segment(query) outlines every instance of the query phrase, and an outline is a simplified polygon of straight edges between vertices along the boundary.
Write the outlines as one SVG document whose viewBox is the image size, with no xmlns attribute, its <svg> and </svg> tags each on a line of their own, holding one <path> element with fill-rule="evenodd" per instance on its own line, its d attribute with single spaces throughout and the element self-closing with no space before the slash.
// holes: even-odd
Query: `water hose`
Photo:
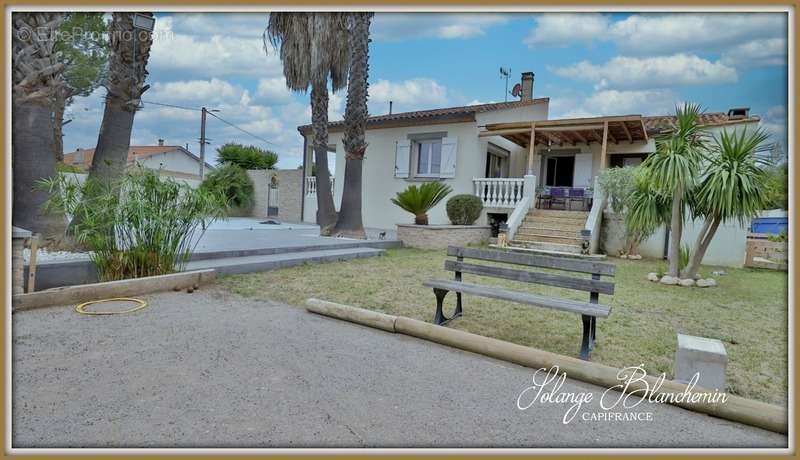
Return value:
<svg viewBox="0 0 800 460">
<path fill-rule="evenodd" d="M 82 303 L 75 307 L 75 311 L 81 314 L 88 315 L 111 315 L 131 313 L 142 309 L 146 307 L 147 303 L 141 299 L 131 298 L 111 298 L 107 299 L 95 300 Z M 91 305 L 101 303 L 111 302 L 114 301 L 129 301 L 137 304 L 138 305 L 128 310 L 118 311 L 86 311 L 85 308 Z"/>
</svg>

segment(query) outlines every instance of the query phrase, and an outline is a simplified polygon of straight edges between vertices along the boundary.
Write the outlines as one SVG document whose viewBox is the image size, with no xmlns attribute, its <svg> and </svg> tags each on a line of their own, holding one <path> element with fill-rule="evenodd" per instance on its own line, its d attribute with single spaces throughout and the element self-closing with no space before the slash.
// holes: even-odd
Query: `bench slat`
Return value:
<svg viewBox="0 0 800 460">
<path fill-rule="evenodd" d="M 535 272 L 504 267 L 479 265 L 460 262 L 453 260 L 446 260 L 444 270 L 468 273 L 523 282 L 566 288 L 590 292 L 595 292 L 609 295 L 614 293 L 614 283 L 604 281 L 572 277 L 549 273 Z"/>
<path fill-rule="evenodd" d="M 615 265 L 608 263 L 568 258 L 546 256 L 535 254 L 525 254 L 514 252 L 452 246 L 448 246 L 447 256 L 453 256 L 512 264 L 555 269 L 574 272 L 597 274 L 608 276 L 614 276 L 615 270 Z"/>
<path fill-rule="evenodd" d="M 601 318 L 605 318 L 609 316 L 611 308 L 604 305 L 547 297 L 535 294 L 482 285 L 446 280 L 433 279 L 423 282 L 424 286 L 492 298 L 539 306 L 552 309 Z"/>
</svg>

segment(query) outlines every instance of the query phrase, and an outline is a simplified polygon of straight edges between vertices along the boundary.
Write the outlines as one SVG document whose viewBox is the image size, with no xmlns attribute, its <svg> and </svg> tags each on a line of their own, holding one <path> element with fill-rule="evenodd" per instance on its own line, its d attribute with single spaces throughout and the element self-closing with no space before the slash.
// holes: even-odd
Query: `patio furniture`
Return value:
<svg viewBox="0 0 800 460">
<path fill-rule="evenodd" d="M 558 204 L 560 205 L 562 209 L 566 210 L 567 203 L 568 199 L 568 188 L 564 187 L 552 187 L 550 191 L 551 198 L 550 201 L 550 206 L 551 208 Z"/>
<path fill-rule="evenodd" d="M 614 283 L 600 280 L 601 275 L 614 276 L 615 268 L 613 264 L 584 260 L 472 248 L 449 246 L 447 255 L 457 258 L 445 260 L 444 270 L 454 271 L 454 281 L 431 279 L 424 282 L 424 286 L 432 288 L 437 300 L 437 304 L 433 322 L 438 325 L 442 325 L 455 318 L 463 315 L 462 302 L 462 294 L 469 294 L 558 310 L 581 315 L 583 333 L 580 355 L 581 359 L 588 360 L 590 352 L 594 347 L 596 328 L 596 319 L 609 317 L 611 307 L 598 304 L 600 294 L 614 294 Z M 464 272 L 482 276 L 590 292 L 589 302 L 585 302 L 553 297 L 497 287 L 463 282 L 461 277 Z M 521 266 L 560 270 L 565 272 L 586 273 L 592 275 L 591 279 L 573 277 L 551 272 L 542 272 L 523 270 L 497 265 L 482 265 L 464 262 L 464 258 Z M 443 302 L 446 294 L 451 291 L 456 292 L 456 307 L 451 317 L 446 317 L 443 313 Z"/>
<path fill-rule="evenodd" d="M 569 210 L 572 210 L 572 202 L 578 201 L 581 205 L 580 211 L 586 211 L 586 199 L 585 192 L 583 188 L 570 188 L 568 191 L 568 202 Z"/>
</svg>

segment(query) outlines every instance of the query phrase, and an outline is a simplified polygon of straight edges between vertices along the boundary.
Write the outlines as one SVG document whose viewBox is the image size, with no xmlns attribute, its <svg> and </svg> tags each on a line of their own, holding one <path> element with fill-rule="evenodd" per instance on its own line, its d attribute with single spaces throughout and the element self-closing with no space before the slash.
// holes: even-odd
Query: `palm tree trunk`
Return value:
<svg viewBox="0 0 800 460">
<path fill-rule="evenodd" d="M 135 112 L 130 110 L 119 100 L 109 99 L 106 103 L 99 133 L 97 146 L 92 161 L 90 176 L 95 177 L 107 184 L 121 176 L 126 166 Z"/>
<path fill-rule="evenodd" d="M 695 245 L 695 249 L 691 256 L 689 263 L 684 271 L 683 277 L 692 279 L 696 276 L 704 256 L 720 224 L 720 219 L 716 217 L 711 218 L 706 220 L 701 231 L 698 235 Z"/>
<path fill-rule="evenodd" d="M 312 87 L 311 97 L 312 115 L 313 146 L 315 157 L 315 174 L 317 187 L 317 222 L 320 227 L 320 235 L 329 235 L 336 224 L 337 217 L 334 204 L 328 164 L 328 113 L 328 94 L 326 82 L 317 82 Z"/>
<path fill-rule="evenodd" d="M 336 226 L 335 233 L 342 236 L 365 239 L 366 235 L 363 225 L 362 210 L 362 193 L 363 161 L 367 145 L 365 139 L 366 121 L 369 115 L 367 106 L 368 90 L 368 72 L 369 32 L 371 13 L 352 13 L 353 22 L 350 37 L 351 59 L 345 120 L 345 132 L 343 141 L 346 153 L 346 161 L 341 209 Z"/>
<path fill-rule="evenodd" d="M 669 264 L 668 275 L 674 277 L 678 277 L 679 275 L 681 238 L 682 234 L 682 192 L 681 187 L 677 187 L 673 193 L 671 215 L 670 242 L 668 256 Z"/>
<path fill-rule="evenodd" d="M 55 173 L 56 158 L 54 152 L 53 137 L 42 134 L 52 132 L 52 121 L 49 103 L 39 101 L 21 102 L 14 101 L 12 112 L 12 161 L 13 183 L 13 202 L 12 219 L 13 225 L 41 234 L 46 239 L 61 239 L 64 232 L 65 222 L 62 216 L 43 213 L 42 206 L 48 198 L 47 191 L 37 187 L 37 181 L 52 177 Z"/>
<path fill-rule="evenodd" d="M 54 147 L 56 159 L 56 162 L 63 162 L 63 124 L 66 100 L 60 95 L 56 97 L 54 108 L 54 118 L 53 122 L 54 142 Z"/>
</svg>

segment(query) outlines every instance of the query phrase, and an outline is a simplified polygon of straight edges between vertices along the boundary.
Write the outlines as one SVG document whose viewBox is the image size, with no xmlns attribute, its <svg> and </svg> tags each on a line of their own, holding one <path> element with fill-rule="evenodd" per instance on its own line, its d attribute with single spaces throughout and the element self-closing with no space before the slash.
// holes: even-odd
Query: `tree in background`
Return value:
<svg viewBox="0 0 800 460">
<path fill-rule="evenodd" d="M 140 106 L 142 94 L 150 87 L 144 84 L 148 73 L 146 69 L 152 43 L 152 32 L 134 28 L 133 23 L 134 13 L 126 12 L 114 12 L 109 27 L 109 67 L 104 85 L 107 89 L 104 113 L 89 175 L 105 183 L 111 183 L 122 175 L 126 165 L 135 113 Z M 146 15 L 152 17 L 152 13 L 138 13 Z"/>
<path fill-rule="evenodd" d="M 234 214 L 242 213 L 247 211 L 252 207 L 254 198 L 254 185 L 244 169 L 238 165 L 233 163 L 224 163 L 206 176 L 200 187 L 202 189 L 218 196 L 226 209 Z"/>
<path fill-rule="evenodd" d="M 64 75 L 66 83 L 63 88 L 56 96 L 54 103 L 54 138 L 56 149 L 57 161 L 63 161 L 63 140 L 62 127 L 64 123 L 65 108 L 71 104 L 76 96 L 82 97 L 89 96 L 102 82 L 108 57 L 108 43 L 104 34 L 107 26 L 101 13 L 73 12 L 65 14 L 65 19 L 60 25 L 55 43 L 55 50 L 59 55 L 60 60 L 65 66 Z"/>
<path fill-rule="evenodd" d="M 759 149 L 769 137 L 762 129 L 751 131 L 743 129 L 730 132 L 723 130 L 714 140 L 698 186 L 692 201 L 692 206 L 695 217 L 701 217 L 705 220 L 702 229 L 698 235 L 685 273 L 680 275 L 684 278 L 694 278 L 705 254 L 720 224 L 730 220 L 737 220 L 743 227 L 764 208 L 768 200 L 768 178 L 763 166 L 764 162 L 758 156 Z"/>
<path fill-rule="evenodd" d="M 346 13 L 281 13 L 275 12 L 270 14 L 267 28 L 264 34 L 265 51 L 269 42 L 279 52 L 287 87 L 294 91 L 306 92 L 311 86 L 311 99 L 314 160 L 317 185 L 317 222 L 323 235 L 330 234 L 337 220 L 328 165 L 328 79 L 334 92 L 346 87 L 350 55 Z"/>
<path fill-rule="evenodd" d="M 369 115 L 367 104 L 368 92 L 369 28 L 373 13 L 358 12 L 350 14 L 350 48 L 351 54 L 349 80 L 345 116 L 345 128 L 343 141 L 346 161 L 345 166 L 342 202 L 334 233 L 338 235 L 355 238 L 367 238 L 363 227 L 362 210 L 362 188 L 363 162 L 367 145 L 365 138 L 366 123 Z"/>
<path fill-rule="evenodd" d="M 268 150 L 264 150 L 254 146 L 246 146 L 236 143 L 226 143 L 217 149 L 218 164 L 229 163 L 235 164 L 244 169 L 254 170 L 273 169 L 278 161 L 278 154 Z"/>
<path fill-rule="evenodd" d="M 64 220 L 57 216 L 44 213 L 43 205 L 48 201 L 48 193 L 36 184 L 52 177 L 56 174 L 56 152 L 53 136 L 53 121 L 51 115 L 53 102 L 64 87 L 64 63 L 60 62 L 55 51 L 55 33 L 63 19 L 63 14 L 51 12 L 33 13 L 12 13 L 12 120 L 13 224 L 41 234 L 46 238 L 59 237 L 63 232 Z"/>
<path fill-rule="evenodd" d="M 705 132 L 700 123 L 701 110 L 699 105 L 688 103 L 676 109 L 676 126 L 670 133 L 656 140 L 656 152 L 648 157 L 642 165 L 649 170 L 649 177 L 655 189 L 665 196 L 671 197 L 670 242 L 668 256 L 669 263 L 668 276 L 678 277 L 680 269 L 680 245 L 683 227 L 685 200 L 692 192 L 697 182 L 698 173 L 704 153 Z"/>
</svg>

